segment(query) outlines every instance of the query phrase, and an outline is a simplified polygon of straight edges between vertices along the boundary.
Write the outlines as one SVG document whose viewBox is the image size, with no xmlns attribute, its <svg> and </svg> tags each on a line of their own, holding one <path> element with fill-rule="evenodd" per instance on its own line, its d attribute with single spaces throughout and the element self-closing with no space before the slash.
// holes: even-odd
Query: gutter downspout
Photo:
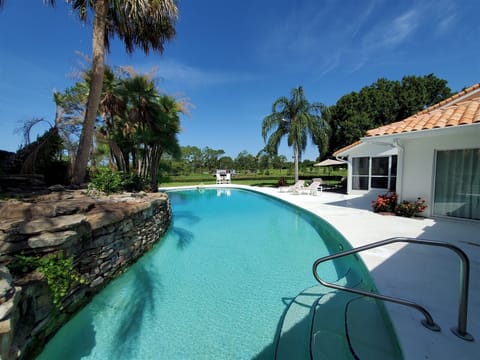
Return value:
<svg viewBox="0 0 480 360">
<path fill-rule="evenodd" d="M 352 189 L 352 177 L 351 179 L 352 173 L 352 165 L 349 155 L 346 160 L 343 158 L 336 156 L 335 155 L 335 159 L 339 161 L 344 161 L 348 164 L 347 167 L 347 185 L 346 194 L 350 194 L 350 193 Z"/>
<path fill-rule="evenodd" d="M 396 191 L 399 196 L 399 201 L 402 201 L 403 197 L 403 184 L 404 162 L 404 150 L 405 152 L 404 146 L 400 144 L 399 138 L 395 138 L 393 142 L 394 146 L 400 151 L 398 151 L 397 164 L 397 176 Z"/>
</svg>

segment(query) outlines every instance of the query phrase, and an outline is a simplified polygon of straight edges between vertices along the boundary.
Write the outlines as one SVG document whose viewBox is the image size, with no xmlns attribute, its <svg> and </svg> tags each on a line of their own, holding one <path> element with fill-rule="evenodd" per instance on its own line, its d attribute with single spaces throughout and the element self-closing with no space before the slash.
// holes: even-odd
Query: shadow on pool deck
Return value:
<svg viewBox="0 0 480 360">
<path fill-rule="evenodd" d="M 420 322 L 423 318 L 422 314 L 414 309 L 395 304 L 386 304 L 398 333 L 406 359 L 413 358 L 448 359 L 475 359 L 480 351 L 480 328 L 478 320 L 480 316 L 480 299 L 477 285 L 480 281 L 479 271 L 471 271 L 470 278 L 470 292 L 468 308 L 467 331 L 476 338 L 474 342 L 470 342 L 460 339 L 452 333 L 451 328 L 458 327 L 460 268 L 460 261 L 458 256 L 450 249 L 414 244 L 409 244 L 392 254 L 385 260 L 371 271 L 377 285 L 383 294 L 413 301 L 425 307 L 430 313 L 435 321 L 441 328 L 441 332 L 433 332 L 424 327 Z M 440 231 L 443 236 L 453 230 L 446 228 L 444 223 L 440 225 L 427 228 L 420 237 L 427 239 L 438 239 Z M 468 253 L 473 264 L 473 268 L 478 269 L 478 259 L 480 259 L 480 248 L 466 243 L 457 243 L 456 245 Z"/>
<path fill-rule="evenodd" d="M 467 330 L 475 338 L 475 342 L 465 342 L 451 333 L 450 328 L 457 325 L 459 266 L 459 260 L 453 251 L 418 245 L 388 246 L 362 252 L 361 257 L 370 270 L 379 291 L 383 294 L 415 301 L 429 310 L 442 329 L 441 333 L 434 333 L 420 325 L 422 315 L 413 309 L 394 304 L 386 304 L 397 332 L 406 359 L 428 358 L 441 360 L 446 359 L 476 359 L 480 351 L 480 289 L 480 253 L 479 222 L 450 219 L 415 218 L 411 219 L 393 216 L 381 216 L 372 212 L 369 201 L 374 200 L 372 195 L 358 196 L 324 193 L 318 196 L 293 196 L 289 194 L 281 194 L 274 190 L 259 189 L 257 190 L 283 199 L 317 214 L 338 229 L 354 247 L 393 237 L 401 236 L 447 242 L 457 246 L 466 252 L 470 259 L 471 272 Z"/>
</svg>

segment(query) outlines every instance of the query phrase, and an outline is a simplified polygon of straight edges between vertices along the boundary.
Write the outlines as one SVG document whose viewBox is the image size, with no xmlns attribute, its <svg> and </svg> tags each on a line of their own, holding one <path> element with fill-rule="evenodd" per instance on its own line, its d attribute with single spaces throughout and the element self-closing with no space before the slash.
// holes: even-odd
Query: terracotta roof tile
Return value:
<svg viewBox="0 0 480 360">
<path fill-rule="evenodd" d="M 469 98 L 463 99 L 459 102 L 444 106 L 445 107 L 437 106 L 442 102 L 420 112 L 404 120 L 367 131 L 366 137 L 378 136 L 409 132 L 426 130 L 436 128 L 440 128 L 480 123 L 480 94 L 473 95 Z M 468 93 L 467 90 L 473 91 L 480 88 L 480 83 L 457 94 L 449 99 L 452 101 Z"/>
<path fill-rule="evenodd" d="M 428 112 L 441 107 L 461 97 L 469 94 L 478 89 L 480 89 L 480 83 L 477 83 L 455 94 L 450 97 L 439 102 L 425 109 L 418 113 L 416 114 L 419 115 Z"/>
<path fill-rule="evenodd" d="M 362 142 L 363 141 L 359 140 L 355 142 L 334 152 L 334 153 L 331 155 L 336 156 L 340 153 L 344 151 L 355 147 L 361 144 Z"/>
<path fill-rule="evenodd" d="M 480 90 L 480 82 L 446 99 L 403 120 L 367 131 L 366 137 L 370 137 L 425 130 L 473 124 L 480 124 Z M 332 154 L 337 157 L 340 153 L 360 145 L 363 142 L 360 140 L 337 151 Z"/>
</svg>

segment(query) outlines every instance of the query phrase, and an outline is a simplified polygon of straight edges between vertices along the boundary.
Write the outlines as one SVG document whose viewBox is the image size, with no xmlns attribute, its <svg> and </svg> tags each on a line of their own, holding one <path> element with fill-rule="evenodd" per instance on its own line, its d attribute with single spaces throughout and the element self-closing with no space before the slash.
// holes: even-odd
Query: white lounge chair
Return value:
<svg viewBox="0 0 480 360">
<path fill-rule="evenodd" d="M 304 194 L 304 193 L 312 195 L 317 195 L 319 189 L 321 193 L 323 191 L 323 187 L 321 186 L 322 182 L 317 180 L 313 181 L 312 182 L 309 186 L 305 187 L 302 188 L 298 190 L 298 193 Z"/>
<path fill-rule="evenodd" d="M 224 183 L 229 184 L 231 183 L 231 174 L 229 173 L 227 173 L 224 178 Z"/>
<path fill-rule="evenodd" d="M 304 188 L 305 181 L 303 180 L 298 180 L 294 185 L 288 186 L 284 186 L 279 188 L 279 191 L 282 192 L 295 192 L 299 190 L 300 189 Z"/>
<path fill-rule="evenodd" d="M 223 184 L 223 177 L 219 174 L 221 173 L 216 173 L 216 184 Z"/>
</svg>

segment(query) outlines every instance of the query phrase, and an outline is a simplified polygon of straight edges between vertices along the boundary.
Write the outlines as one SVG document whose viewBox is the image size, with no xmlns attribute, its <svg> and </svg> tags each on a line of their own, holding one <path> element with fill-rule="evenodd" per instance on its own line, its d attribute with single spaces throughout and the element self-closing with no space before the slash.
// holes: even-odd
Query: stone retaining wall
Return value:
<svg viewBox="0 0 480 360">
<path fill-rule="evenodd" d="M 123 272 L 154 245 L 168 228 L 171 218 L 171 213 L 168 197 L 164 194 L 150 194 L 143 197 L 128 195 L 93 198 L 79 191 L 54 193 L 36 198 L 29 201 L 0 201 L 0 359 L 32 358 L 66 321 L 110 281 Z M 63 310 L 59 311 L 53 306 L 52 295 L 41 273 L 35 272 L 20 274 L 14 273 L 7 268 L 13 269 L 17 254 L 40 256 L 58 252 L 63 251 L 65 256 L 73 259 L 75 268 L 87 282 L 82 285 L 77 285 L 62 299 Z"/>
</svg>

